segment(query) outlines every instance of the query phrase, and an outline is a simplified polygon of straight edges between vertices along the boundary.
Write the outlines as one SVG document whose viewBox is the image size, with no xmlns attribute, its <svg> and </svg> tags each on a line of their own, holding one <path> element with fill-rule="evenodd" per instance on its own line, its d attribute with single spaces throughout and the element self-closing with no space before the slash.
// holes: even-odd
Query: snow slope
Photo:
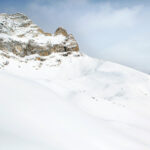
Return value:
<svg viewBox="0 0 150 150">
<path fill-rule="evenodd" d="M 0 150 L 85 150 L 150 150 L 150 76 L 127 67 L 117 64 L 101 60 L 98 60 L 79 53 L 73 53 L 66 57 L 62 56 L 63 53 L 42 57 L 43 61 L 36 60 L 36 55 L 21 58 L 13 55 L 9 58 L 0 55 L 0 126 Z"/>
</svg>

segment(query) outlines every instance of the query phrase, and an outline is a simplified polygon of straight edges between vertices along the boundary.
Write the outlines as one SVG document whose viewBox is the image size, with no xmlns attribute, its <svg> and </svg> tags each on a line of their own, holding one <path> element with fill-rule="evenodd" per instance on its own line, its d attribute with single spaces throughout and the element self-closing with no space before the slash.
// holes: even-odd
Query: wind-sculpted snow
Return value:
<svg viewBox="0 0 150 150">
<path fill-rule="evenodd" d="M 59 53 L 37 59 L 38 55 L 29 56 L 21 58 L 9 53 L 9 58 L 7 58 L 5 54 L 1 55 L 0 60 L 1 67 L 0 72 L 0 142 L 0 149 L 5 150 L 79 150 L 150 150 L 150 76 L 130 68 L 113 63 L 88 57 L 88 56 L 75 52 L 66 57 L 66 53 Z"/>
</svg>

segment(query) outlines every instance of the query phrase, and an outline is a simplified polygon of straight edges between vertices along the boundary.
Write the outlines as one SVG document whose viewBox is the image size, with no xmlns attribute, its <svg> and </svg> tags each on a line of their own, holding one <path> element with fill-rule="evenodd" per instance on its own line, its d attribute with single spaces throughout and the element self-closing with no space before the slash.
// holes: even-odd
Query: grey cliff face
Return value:
<svg viewBox="0 0 150 150">
<path fill-rule="evenodd" d="M 35 24 L 26 16 L 20 13 L 10 15 L 8 14 L 0 14 L 0 50 L 13 52 L 15 54 L 23 57 L 24 56 L 34 54 L 38 54 L 42 56 L 46 56 L 49 55 L 53 52 L 64 52 L 79 51 L 79 47 L 77 42 L 73 36 L 72 34 L 68 34 L 66 30 L 61 27 L 58 28 L 54 34 L 44 32 L 44 31 Z"/>
</svg>

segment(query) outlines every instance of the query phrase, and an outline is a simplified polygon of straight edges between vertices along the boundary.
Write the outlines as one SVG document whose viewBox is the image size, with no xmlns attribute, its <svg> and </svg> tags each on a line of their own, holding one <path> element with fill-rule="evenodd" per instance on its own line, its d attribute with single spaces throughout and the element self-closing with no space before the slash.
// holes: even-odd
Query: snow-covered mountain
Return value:
<svg viewBox="0 0 150 150">
<path fill-rule="evenodd" d="M 74 51 L 78 51 L 79 49 L 78 45 L 72 34 L 68 34 L 66 30 L 60 27 L 58 28 L 54 34 L 49 33 L 45 33 L 42 29 L 32 22 L 28 17 L 23 14 L 19 13 L 18 13 L 10 15 L 8 14 L 0 14 L 0 49 L 7 51 L 10 51 L 18 55 L 23 56 L 29 55 L 33 54 L 38 53 L 39 55 L 46 56 L 54 52 Z"/>
<path fill-rule="evenodd" d="M 79 52 L 73 50 L 67 51 L 59 51 L 59 53 L 52 53 L 47 56 L 41 56 L 38 52 L 34 54 L 21 57 L 7 50 L 3 49 L 0 52 L 0 124 L 0 150 L 85 150 L 150 150 L 150 76 L 130 68 L 110 62 L 93 58 Z"/>
</svg>

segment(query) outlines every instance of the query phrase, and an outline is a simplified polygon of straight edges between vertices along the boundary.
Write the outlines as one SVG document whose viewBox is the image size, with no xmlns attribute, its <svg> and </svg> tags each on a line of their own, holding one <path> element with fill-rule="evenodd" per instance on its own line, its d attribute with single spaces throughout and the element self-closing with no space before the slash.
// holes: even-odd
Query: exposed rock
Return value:
<svg viewBox="0 0 150 150">
<path fill-rule="evenodd" d="M 40 61 L 44 61 L 47 60 L 40 57 L 36 57 L 35 61 L 36 60 Z"/>
<path fill-rule="evenodd" d="M 38 53 L 40 56 L 47 56 L 51 54 L 51 52 L 50 51 L 46 51 L 45 49 L 45 51 L 43 50 Z"/>
<path fill-rule="evenodd" d="M 70 51 L 63 53 L 62 56 L 66 57 L 71 54 L 71 51 Z"/>
<path fill-rule="evenodd" d="M 61 35 L 61 34 L 67 37 L 68 35 L 67 31 L 61 27 L 60 27 L 55 31 L 55 35 Z"/>
<path fill-rule="evenodd" d="M 68 34 L 67 43 L 67 49 L 70 51 L 79 51 L 79 47 L 78 44 L 74 38 L 72 34 L 70 34 L 69 36 Z"/>
<path fill-rule="evenodd" d="M 47 36 L 52 36 L 52 34 L 50 33 L 46 33 L 45 31 L 44 35 Z"/>
<path fill-rule="evenodd" d="M 53 52 L 65 52 L 66 51 L 64 45 L 58 44 L 56 45 L 54 45 L 51 50 Z"/>
<path fill-rule="evenodd" d="M 79 51 L 79 47 L 76 41 L 73 36 L 73 35 L 67 33 L 67 31 L 61 27 L 58 28 L 54 34 L 49 33 L 45 32 L 40 28 L 36 25 L 32 23 L 32 22 L 28 17 L 23 14 L 19 13 L 18 13 L 10 15 L 8 14 L 0 14 L 0 50 L 13 52 L 13 53 L 22 57 L 33 54 L 38 54 L 42 56 L 46 56 L 51 54 L 53 52 L 64 52 L 75 51 Z"/>
</svg>

